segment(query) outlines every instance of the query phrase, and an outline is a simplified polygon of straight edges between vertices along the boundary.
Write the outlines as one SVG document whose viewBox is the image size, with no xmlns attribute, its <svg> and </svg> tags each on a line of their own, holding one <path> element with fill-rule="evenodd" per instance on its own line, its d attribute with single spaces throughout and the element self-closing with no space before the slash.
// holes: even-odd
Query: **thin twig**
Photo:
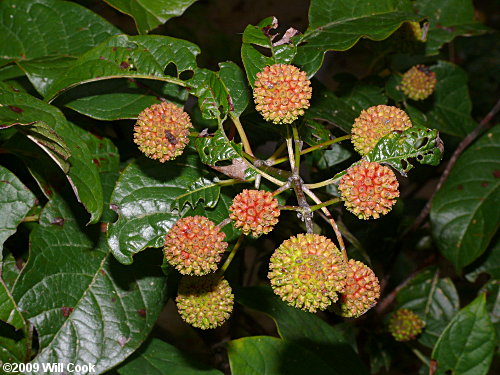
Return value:
<svg viewBox="0 0 500 375">
<path fill-rule="evenodd" d="M 242 125 L 239 119 L 240 118 L 236 116 L 231 113 L 230 116 L 237 130 L 243 145 L 243 147 L 246 153 L 253 156 L 254 155 L 251 147 L 246 134 Z"/>
<path fill-rule="evenodd" d="M 245 236 L 244 234 L 241 234 L 228 257 L 225 261 L 219 272 L 222 276 L 224 273 L 231 263 L 236 253 L 240 247 L 242 243 Z"/>
<path fill-rule="evenodd" d="M 336 235 L 339 246 L 345 260 L 347 263 L 348 259 L 347 254 L 344 242 L 340 231 L 333 217 L 327 207 L 322 207 L 321 209 L 326 216 L 329 220 L 332 227 Z M 305 186 L 303 186 L 303 191 L 314 201 L 319 205 L 323 204 L 323 202 L 310 190 Z"/>
<path fill-rule="evenodd" d="M 476 128 L 463 139 L 449 160 L 444 171 L 439 180 L 430 198 L 410 229 L 406 232 L 416 231 L 420 226 L 429 214 L 432 206 L 432 201 L 436 193 L 439 191 L 446 180 L 451 170 L 457 161 L 462 152 L 485 130 L 489 127 L 489 123 L 500 110 L 500 98 L 492 109 L 483 119 Z"/>
</svg>

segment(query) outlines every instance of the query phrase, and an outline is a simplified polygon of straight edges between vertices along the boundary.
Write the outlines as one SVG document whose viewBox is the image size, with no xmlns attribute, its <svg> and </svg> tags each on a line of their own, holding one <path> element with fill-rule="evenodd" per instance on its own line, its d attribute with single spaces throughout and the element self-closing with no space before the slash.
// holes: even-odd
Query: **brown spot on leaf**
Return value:
<svg viewBox="0 0 500 375">
<path fill-rule="evenodd" d="M 102 233 L 106 233 L 108 229 L 108 223 L 101 222 L 100 225 L 100 230 Z"/>
<path fill-rule="evenodd" d="M 9 105 L 8 108 L 12 111 L 16 113 L 22 113 L 23 111 L 24 110 L 18 107 Z"/>
<path fill-rule="evenodd" d="M 61 307 L 61 311 L 63 316 L 66 317 L 67 317 L 73 312 L 74 308 L 70 307 Z"/>
<path fill-rule="evenodd" d="M 130 65 L 128 62 L 124 61 L 123 60 L 120 64 L 120 68 L 123 70 L 128 69 Z"/>
<path fill-rule="evenodd" d="M 485 181 L 483 182 L 481 182 L 481 186 L 484 187 L 488 187 L 489 185 L 489 183 Z"/>
<path fill-rule="evenodd" d="M 137 310 L 137 312 L 139 315 L 140 316 L 143 318 L 145 318 L 147 314 L 146 315 L 146 310 L 142 309 L 138 309 L 140 310 Z"/>
<path fill-rule="evenodd" d="M 100 56 L 99 59 L 101 60 L 105 60 L 104 56 Z"/>
<path fill-rule="evenodd" d="M 493 171 L 493 174 L 494 178 L 500 178 L 500 170 L 496 169 Z"/>
<path fill-rule="evenodd" d="M 463 185 L 458 185 L 457 188 L 459 191 L 463 190 Z"/>
<path fill-rule="evenodd" d="M 100 165 L 100 161 L 99 160 L 94 158 L 92 161 L 93 161 L 93 163 L 99 167 Z"/>
<path fill-rule="evenodd" d="M 63 226 L 64 224 L 64 219 L 60 217 L 56 217 L 51 223 L 53 225 Z"/>
</svg>

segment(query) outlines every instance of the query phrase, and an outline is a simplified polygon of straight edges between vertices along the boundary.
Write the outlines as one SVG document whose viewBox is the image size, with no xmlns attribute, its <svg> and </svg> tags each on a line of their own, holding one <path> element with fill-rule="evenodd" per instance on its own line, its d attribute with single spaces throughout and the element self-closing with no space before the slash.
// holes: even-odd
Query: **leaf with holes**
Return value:
<svg viewBox="0 0 500 375">
<path fill-rule="evenodd" d="M 99 16 L 82 6 L 71 2 L 56 0 L 33 0 L 29 1 L 5 0 L 0 3 L 0 60 L 14 61 L 34 59 L 39 57 L 59 55 L 70 56 L 78 56 L 113 35 L 119 34 L 119 30 Z M 25 27 L 31 25 L 36 27 Z"/>
<path fill-rule="evenodd" d="M 498 157 L 500 150 L 500 125 L 496 125 L 473 144 L 460 156 L 442 187 L 433 198 L 430 215 L 433 235 L 439 249 L 444 256 L 451 261 L 457 270 L 461 270 L 465 266 L 471 263 L 485 251 L 500 225 L 500 169 L 500 161 Z"/>
<path fill-rule="evenodd" d="M 120 11 L 130 16 L 134 19 L 138 32 L 144 34 L 153 29 L 166 22 L 171 18 L 181 16 L 187 8 L 193 4 L 196 0 L 147 0 L 137 1 L 115 0 L 104 0 L 110 5 Z"/>
<path fill-rule="evenodd" d="M 459 299 L 457 291 L 453 283 L 450 278 L 440 278 L 438 269 L 433 268 L 429 268 L 416 275 L 397 295 L 397 308 L 406 308 L 416 313 L 426 324 L 424 331 L 419 338 L 419 342 L 428 347 L 432 348 L 446 326 L 454 316 L 459 309 Z"/>
<path fill-rule="evenodd" d="M 485 295 L 482 294 L 466 307 L 459 311 L 446 328 L 438 340 L 435 346 L 431 357 L 436 363 L 437 368 L 434 375 L 442 375 L 451 373 L 465 375 L 486 375 L 493 357 L 496 343 L 496 336 L 494 328 L 485 306 Z"/>
<path fill-rule="evenodd" d="M 201 160 L 205 164 L 213 166 L 225 161 L 229 162 L 233 160 L 241 157 L 242 150 L 242 146 L 231 141 L 229 141 L 223 131 L 217 130 L 213 136 L 199 137 L 195 139 L 195 145 Z"/>
<path fill-rule="evenodd" d="M 182 209 L 187 202 L 194 209 L 200 201 L 204 201 L 204 206 L 212 208 L 215 207 L 219 199 L 220 193 L 220 185 L 217 181 L 213 181 L 205 177 L 200 177 L 187 187 L 187 191 L 175 198 L 178 209 Z"/>
<path fill-rule="evenodd" d="M 377 144 L 373 150 L 365 156 L 368 161 L 388 164 L 397 170 L 404 176 L 413 168 L 412 161 L 408 159 L 414 159 L 422 164 L 438 165 L 442 158 L 444 147 L 437 131 L 418 126 L 414 126 L 401 132 L 394 132 L 382 138 Z"/>
<path fill-rule="evenodd" d="M 100 229 L 100 225 L 86 226 L 82 219 L 82 210 L 77 207 L 70 207 L 60 196 L 55 196 L 45 207 L 40 217 L 40 224 L 31 234 L 30 256 L 17 281 L 12 293 L 25 317 L 37 328 L 40 350 L 33 363 L 57 362 L 81 364 L 93 363 L 97 373 L 102 373 L 118 364 L 138 348 L 146 338 L 154 324 L 162 307 L 165 294 L 165 279 L 160 268 L 162 256 L 159 252 L 152 251 L 137 257 L 134 266 L 125 267 L 116 262 L 109 252 L 104 233 Z"/>
<path fill-rule="evenodd" d="M 291 64 L 297 51 L 297 45 L 298 37 L 293 37 L 299 32 L 292 28 L 288 29 L 279 41 L 274 40 L 277 35 L 270 32 L 278 27 L 278 20 L 274 17 L 269 17 L 259 22 L 257 26 L 251 25 L 247 26 L 243 34 L 243 41 L 241 49 L 242 60 L 244 65 L 249 83 L 253 88 L 256 78 L 256 74 L 264 69 L 265 66 L 276 64 Z M 256 49 L 253 45 L 265 48 L 270 50 L 271 57 L 267 57 Z"/>
<path fill-rule="evenodd" d="M 196 67 L 196 57 L 200 52 L 199 48 L 192 43 L 171 37 L 161 36 L 132 36 L 120 35 L 111 38 L 86 53 L 72 63 L 46 91 L 45 98 L 51 100 L 62 92 L 78 85 L 105 79 L 118 78 L 143 78 L 171 82 L 183 86 L 188 84 L 181 78 L 181 74 L 186 71 L 194 71 Z M 174 75 L 165 75 L 165 70 L 169 64 L 174 64 L 177 71 Z"/>
</svg>

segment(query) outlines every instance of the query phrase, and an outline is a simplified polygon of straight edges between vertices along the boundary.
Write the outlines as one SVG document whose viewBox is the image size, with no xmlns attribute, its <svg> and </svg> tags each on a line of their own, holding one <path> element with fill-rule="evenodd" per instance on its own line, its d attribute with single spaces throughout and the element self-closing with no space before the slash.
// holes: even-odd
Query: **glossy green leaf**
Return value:
<svg viewBox="0 0 500 375">
<path fill-rule="evenodd" d="M 65 106 L 94 119 L 110 121 L 124 119 L 136 119 L 141 111 L 154 104 L 162 103 L 160 98 L 164 98 L 179 105 L 183 106 L 188 97 L 188 93 L 185 88 L 165 82 L 155 81 L 144 81 L 132 79 L 117 79 L 91 83 L 79 86 L 62 95 L 61 98 Z"/>
<path fill-rule="evenodd" d="M 73 62 L 47 90 L 45 95 L 46 99 L 52 99 L 63 91 L 81 84 L 105 79 L 130 77 L 131 78 L 142 78 L 159 80 L 176 83 L 182 86 L 187 84 L 179 78 L 182 73 L 188 70 L 194 71 L 196 67 L 196 57 L 200 52 L 197 46 L 187 41 L 165 36 L 132 36 L 120 35 L 111 38 L 89 51 Z M 175 65 L 177 72 L 172 76 L 165 74 L 165 70 L 169 64 Z"/>
<path fill-rule="evenodd" d="M 444 149 L 443 143 L 439 137 L 438 131 L 417 126 L 414 126 L 402 132 L 394 132 L 382 138 L 373 149 L 366 156 L 367 161 L 385 163 L 390 165 L 405 176 L 407 172 L 413 168 L 412 160 L 415 160 L 422 164 L 437 165 L 440 163 Z"/>
<path fill-rule="evenodd" d="M 429 119 L 429 127 L 437 129 L 442 132 L 460 137 L 464 137 L 474 129 L 476 125 L 471 116 L 471 112 L 472 106 L 467 85 L 467 74 L 459 67 L 451 63 L 443 61 L 439 61 L 439 63 L 431 68 L 436 74 L 437 80 L 435 91 L 433 95 L 434 101 L 433 109 L 427 114 Z"/>
<path fill-rule="evenodd" d="M 16 330 L 12 327 L 4 323 L 0 322 L 0 363 L 21 363 L 27 361 L 27 342 L 25 334 L 22 330 Z"/>
<path fill-rule="evenodd" d="M 213 181 L 205 177 L 201 177 L 194 181 L 188 188 L 186 192 L 176 197 L 177 208 L 183 208 L 187 202 L 194 209 L 200 201 L 203 201 L 205 206 L 211 208 L 215 207 L 219 199 L 220 193 L 220 185 L 217 181 Z"/>
<path fill-rule="evenodd" d="M 474 8 L 472 0 L 449 0 L 445 1 L 421 0 L 415 0 L 414 5 L 421 15 L 428 17 L 430 27 L 427 36 L 426 50 L 427 54 L 437 54 L 442 45 L 451 41 L 457 36 L 463 35 L 467 36 L 476 35 L 486 32 L 488 28 L 475 20 Z"/>
<path fill-rule="evenodd" d="M 120 11 L 134 18 L 137 29 L 139 33 L 144 34 L 153 29 L 166 22 L 171 18 L 181 16 L 187 8 L 193 4 L 196 0 L 143 0 L 139 1 L 135 0 L 104 0 L 110 5 Z"/>
<path fill-rule="evenodd" d="M 219 76 L 226 88 L 230 96 L 229 107 L 230 110 L 234 116 L 239 117 L 249 104 L 251 99 L 247 83 L 244 75 L 241 69 L 233 62 L 224 62 L 219 64 L 220 69 Z"/>
<path fill-rule="evenodd" d="M 7 238 L 11 236 L 16 231 L 17 227 L 21 222 L 28 212 L 35 204 L 35 196 L 12 172 L 0 165 L 0 246 L 0 262 L 2 259 L 2 251 L 3 245 Z"/>
<path fill-rule="evenodd" d="M 75 58 L 64 56 L 53 56 L 49 57 L 45 57 L 37 59 L 17 61 L 17 65 L 23 70 L 33 86 L 42 96 L 46 94 L 48 89 L 60 76 L 62 71 L 66 70 L 75 60 Z"/>
<path fill-rule="evenodd" d="M 230 109 L 230 99 L 231 97 L 227 89 L 216 72 L 211 71 L 207 69 L 198 69 L 193 77 L 189 82 L 192 94 L 198 97 L 198 104 L 202 112 L 203 119 L 216 119 L 220 121 L 223 119 Z"/>
<path fill-rule="evenodd" d="M 275 320 L 280 336 L 287 342 L 297 343 L 319 355 L 330 368 L 331 374 L 347 374 L 358 375 L 367 374 L 368 371 L 350 345 L 339 330 L 323 321 L 317 316 L 289 306 L 275 295 L 269 287 L 250 287 L 235 290 L 236 300 L 245 306 L 265 313 Z"/>
<path fill-rule="evenodd" d="M 21 60 L 32 59 L 47 56 L 78 56 L 111 36 L 119 33 L 118 29 L 91 11 L 73 2 L 54 0 L 33 0 L 27 1 L 5 0 L 0 3 L 0 60 Z M 35 27 L 25 27 L 30 24 Z"/>
<path fill-rule="evenodd" d="M 213 136 L 199 137 L 195 139 L 195 145 L 201 160 L 205 164 L 214 166 L 218 163 L 235 159 L 241 158 L 242 148 L 241 144 L 237 144 L 231 141 L 229 141 L 223 131 L 217 130 Z"/>
<path fill-rule="evenodd" d="M 317 162 L 318 168 L 322 169 L 326 169 L 334 166 L 350 158 L 353 154 L 351 151 L 343 147 L 339 144 L 332 144 L 330 148 L 321 152 L 321 156 Z"/>
<path fill-rule="evenodd" d="M 496 336 L 493 324 L 486 310 L 484 293 L 478 297 L 470 304 L 461 310 L 456 315 L 446 328 L 438 340 L 435 346 L 432 354 L 432 358 L 436 363 L 437 368 L 434 374 L 438 375 L 451 373 L 465 375 L 486 375 L 493 357 L 496 341 Z"/>
<path fill-rule="evenodd" d="M 496 280 L 500 280 L 500 241 L 497 241 L 493 246 L 478 259 L 479 264 L 474 263 L 470 266 L 476 266 L 473 270 L 465 275 L 468 280 L 472 282 L 475 282 L 478 276 L 482 273 L 486 273 L 490 275 L 491 279 Z"/>
<path fill-rule="evenodd" d="M 297 50 L 296 41 L 299 39 L 291 37 L 297 32 L 293 29 L 289 29 L 280 39 L 271 31 L 278 27 L 278 20 L 274 17 L 268 17 L 257 24 L 259 25 L 248 25 L 243 34 L 243 41 L 241 51 L 242 60 L 244 65 L 249 83 L 253 88 L 257 72 L 262 71 L 265 66 L 276 64 L 291 64 L 296 54 Z M 263 54 L 256 49 L 254 45 L 268 49 L 271 55 L 270 57 Z M 291 32 L 291 35 L 286 34 Z"/>
<path fill-rule="evenodd" d="M 500 125 L 497 125 L 487 132 L 467 149 L 459 158 L 442 187 L 436 194 L 433 200 L 430 216 L 433 234 L 439 249 L 443 255 L 451 261 L 457 270 L 461 270 L 465 266 L 471 263 L 485 251 L 500 224 L 500 171 L 500 161 L 498 157 L 500 150 Z"/>
<path fill-rule="evenodd" d="M 280 339 L 268 336 L 254 336 L 231 341 L 227 344 L 227 348 L 232 375 L 275 375 L 279 374 L 296 375 L 310 374 L 323 375 L 342 374 L 331 367 L 325 362 L 327 358 L 323 357 L 306 347 Z"/>
<path fill-rule="evenodd" d="M 399 28 L 404 21 L 417 21 L 423 17 L 414 13 L 409 1 L 401 0 L 388 0 L 373 2 L 354 2 L 350 0 L 312 0 L 309 11 L 309 26 L 303 36 L 294 61 L 312 76 L 316 73 L 321 66 L 325 52 L 330 50 L 343 51 L 348 49 L 358 42 L 361 37 L 375 40 L 382 40 L 386 38 Z"/>
<path fill-rule="evenodd" d="M 12 293 L 25 317 L 35 326 L 38 333 L 40 351 L 32 362 L 36 363 L 59 362 L 80 364 L 95 363 L 97 373 L 102 373 L 118 364 L 135 351 L 147 337 L 162 308 L 165 294 L 165 279 L 161 271 L 161 253 L 151 251 L 136 258 L 135 265 L 128 267 L 122 266 L 111 256 L 104 236 L 99 225 L 86 226 L 82 219 L 82 210 L 77 207 L 69 207 L 63 198 L 56 196 L 45 206 L 40 218 L 40 224 L 31 234 L 30 240 L 31 246 L 29 259 L 22 271 Z"/>
<path fill-rule="evenodd" d="M 167 375 L 222 375 L 221 372 L 192 359 L 175 347 L 167 343 L 157 339 L 151 339 L 142 347 L 123 365 L 116 370 L 121 375 Z"/>
<path fill-rule="evenodd" d="M 420 343 L 432 348 L 440 335 L 444 329 L 459 309 L 459 299 L 457 291 L 453 283 L 450 278 L 440 278 L 438 269 L 431 268 L 423 271 L 416 275 L 397 295 L 397 304 L 398 308 L 405 308 L 411 310 L 416 313 L 419 317 L 425 321 L 426 326 L 419 338 Z"/>
<path fill-rule="evenodd" d="M 103 206 L 102 188 L 97 168 L 93 161 L 87 145 L 79 141 L 80 129 L 68 123 L 63 114 L 55 107 L 36 99 L 30 95 L 22 93 L 16 93 L 0 90 L 0 100 L 8 106 L 0 107 L 0 123 L 5 125 L 22 124 L 34 124 L 38 127 L 32 127 L 26 130 L 31 131 L 37 130 L 36 137 L 27 136 L 45 151 L 67 175 L 68 180 L 72 186 L 78 199 L 91 215 L 90 223 L 96 223 L 102 214 Z M 61 154 L 60 148 L 66 148 L 71 152 L 71 156 L 66 160 L 70 164 L 69 170 L 63 159 L 66 155 Z M 59 148 L 55 148 L 53 132 L 65 142 L 57 144 Z M 41 129 L 49 131 L 44 134 Z M 52 142 L 47 143 L 47 139 Z"/>
</svg>

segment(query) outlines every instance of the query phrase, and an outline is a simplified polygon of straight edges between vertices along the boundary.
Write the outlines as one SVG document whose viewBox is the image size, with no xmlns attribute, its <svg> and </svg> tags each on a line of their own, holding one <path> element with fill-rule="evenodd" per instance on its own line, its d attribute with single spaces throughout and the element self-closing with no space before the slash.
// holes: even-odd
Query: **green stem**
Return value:
<svg viewBox="0 0 500 375">
<path fill-rule="evenodd" d="M 338 173 L 337 175 L 331 178 L 317 183 L 308 184 L 304 185 L 309 189 L 316 189 L 325 186 L 329 185 L 336 182 L 340 180 L 343 175 L 343 174 L 339 176 Z"/>
<path fill-rule="evenodd" d="M 333 198 L 320 204 L 314 205 L 310 207 L 312 212 L 313 211 L 314 211 L 322 208 L 331 205 L 335 204 L 341 201 L 341 199 L 337 197 L 338 198 Z"/>
<path fill-rule="evenodd" d="M 39 215 L 30 215 L 32 216 L 27 216 L 21 221 L 24 222 L 35 222 L 39 220 Z"/>
<path fill-rule="evenodd" d="M 277 159 L 283 152 L 286 148 L 286 143 L 282 143 L 275 151 L 267 160 L 268 161 L 273 161 Z M 285 161 L 289 159 L 287 158 L 285 158 Z"/>
<path fill-rule="evenodd" d="M 294 173 L 296 168 L 295 165 L 294 149 L 293 145 L 293 141 L 292 137 L 290 133 L 290 128 L 291 127 L 287 126 L 287 136 L 286 141 L 288 153 L 288 159 L 289 161 L 291 166 L 292 174 Z"/>
<path fill-rule="evenodd" d="M 230 116 L 237 130 L 242 142 L 245 152 L 252 156 L 254 155 L 249 142 L 247 136 L 239 119 L 240 118 L 236 116 L 231 113 Z"/>
<path fill-rule="evenodd" d="M 412 351 L 422 363 L 428 367 L 430 366 L 430 364 L 428 360 L 419 350 L 415 348 L 411 348 Z"/>
<path fill-rule="evenodd" d="M 301 156 L 311 152 L 327 147 L 331 145 L 351 138 L 351 135 L 344 135 L 346 136 L 339 137 L 319 144 L 305 149 L 300 152 Z M 274 165 L 282 163 L 287 161 L 289 157 L 281 157 L 283 158 L 276 159 L 274 160 L 272 165 Z"/>
<path fill-rule="evenodd" d="M 292 125 L 292 131 L 294 144 L 294 148 L 295 154 L 294 153 L 295 165 L 296 173 L 298 174 L 300 170 L 300 160 L 301 154 L 302 142 L 299 137 L 298 131 L 296 126 L 294 122 Z"/>
<path fill-rule="evenodd" d="M 328 219 L 336 235 L 337 240 L 339 244 L 341 251 L 345 261 L 348 262 L 348 259 L 346 250 L 342 235 L 333 217 L 327 208 L 324 206 L 320 208 Z M 325 204 L 311 191 L 305 186 L 303 186 L 304 193 L 308 195 L 313 201 L 317 203 L 318 207 Z"/>
<path fill-rule="evenodd" d="M 242 243 L 245 236 L 242 234 L 241 234 L 237 242 L 233 248 L 227 259 L 225 261 L 223 265 L 220 270 L 220 275 L 223 275 L 224 273 L 231 263 L 235 255 Z"/>
</svg>

